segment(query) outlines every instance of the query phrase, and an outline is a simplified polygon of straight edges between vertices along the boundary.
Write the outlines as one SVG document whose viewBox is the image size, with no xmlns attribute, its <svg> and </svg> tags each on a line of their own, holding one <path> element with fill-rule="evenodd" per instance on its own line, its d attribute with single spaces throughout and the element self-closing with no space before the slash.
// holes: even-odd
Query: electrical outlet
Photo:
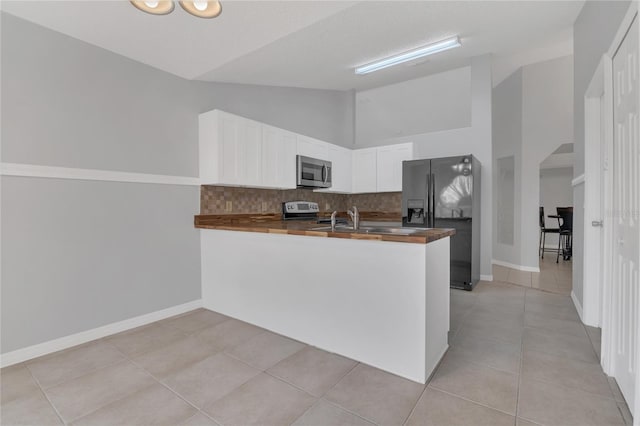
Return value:
<svg viewBox="0 0 640 426">
<path fill-rule="evenodd" d="M 262 212 L 266 212 L 268 209 L 268 203 L 264 201 L 262 203 Z"/>
<path fill-rule="evenodd" d="M 225 211 L 232 211 L 232 201 L 226 201 L 225 207 Z"/>
<path fill-rule="evenodd" d="M 325 203 L 325 211 L 329 211 L 330 209 L 330 205 L 329 203 Z"/>
</svg>

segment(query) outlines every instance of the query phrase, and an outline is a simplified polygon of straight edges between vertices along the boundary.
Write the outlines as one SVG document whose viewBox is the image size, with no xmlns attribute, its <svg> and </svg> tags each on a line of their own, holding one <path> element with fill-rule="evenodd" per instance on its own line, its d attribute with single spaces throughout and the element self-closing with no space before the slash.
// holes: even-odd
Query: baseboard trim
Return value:
<svg viewBox="0 0 640 426">
<path fill-rule="evenodd" d="M 572 187 L 576 187 L 577 186 L 585 183 L 585 174 L 581 174 L 572 180 L 571 185 L 572 183 Z"/>
<path fill-rule="evenodd" d="M 509 268 L 522 271 L 529 272 L 540 272 L 540 271 L 539 267 L 534 267 L 519 265 L 514 264 L 494 259 L 493 258 L 492 263 L 493 264 Z"/>
<path fill-rule="evenodd" d="M 74 168 L 15 163 L 6 163 L 2 162 L 0 166 L 0 174 L 6 176 L 46 178 L 82 180 L 119 182 L 195 186 L 200 186 L 200 179 L 196 177 L 175 176 L 127 172 L 106 170 Z"/>
<path fill-rule="evenodd" d="M 493 275 L 480 275 L 480 279 L 483 281 L 493 281 Z"/>
<path fill-rule="evenodd" d="M 583 310 L 582 306 L 578 300 L 573 290 L 572 290 L 570 295 L 576 309 L 581 321 L 584 323 L 583 316 Z"/>
<path fill-rule="evenodd" d="M 31 346 L 20 349 L 0 355 L 0 367 L 5 367 L 75 346 L 114 334 L 141 326 L 160 320 L 194 310 L 203 306 L 202 298 L 194 301 L 182 304 L 103 326 Z"/>
</svg>

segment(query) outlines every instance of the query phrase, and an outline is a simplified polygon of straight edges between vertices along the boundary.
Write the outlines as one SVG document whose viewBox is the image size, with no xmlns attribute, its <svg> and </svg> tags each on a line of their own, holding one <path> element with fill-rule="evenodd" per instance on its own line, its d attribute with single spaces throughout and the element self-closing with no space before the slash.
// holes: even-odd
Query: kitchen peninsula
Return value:
<svg viewBox="0 0 640 426">
<path fill-rule="evenodd" d="M 195 226 L 201 230 L 202 297 L 205 308 L 257 325 L 286 336 L 362 362 L 424 384 L 448 347 L 447 336 L 449 328 L 449 238 L 455 230 L 431 229 L 408 235 L 389 235 L 375 232 L 318 230 L 319 225 L 312 221 L 282 222 L 277 215 L 200 215 L 195 217 Z"/>
</svg>

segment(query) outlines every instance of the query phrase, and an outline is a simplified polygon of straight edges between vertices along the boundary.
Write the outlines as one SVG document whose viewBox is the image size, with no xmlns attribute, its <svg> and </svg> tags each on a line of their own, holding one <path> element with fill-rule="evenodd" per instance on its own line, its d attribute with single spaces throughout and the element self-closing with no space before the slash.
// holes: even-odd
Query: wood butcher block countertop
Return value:
<svg viewBox="0 0 640 426">
<path fill-rule="evenodd" d="M 320 237 L 399 242 L 425 244 L 455 234 L 455 229 L 448 229 L 434 228 L 408 235 L 397 235 L 369 232 L 343 230 L 335 232 L 328 230 L 313 230 L 313 228 L 328 227 L 328 224 L 319 224 L 315 221 L 291 220 L 283 221 L 281 214 L 231 214 L 227 215 L 196 215 L 194 220 L 195 228 L 205 229 L 282 234 Z M 372 212 L 361 212 L 361 221 L 373 221 L 377 222 L 390 221 L 400 222 L 401 218 L 398 213 Z"/>
</svg>

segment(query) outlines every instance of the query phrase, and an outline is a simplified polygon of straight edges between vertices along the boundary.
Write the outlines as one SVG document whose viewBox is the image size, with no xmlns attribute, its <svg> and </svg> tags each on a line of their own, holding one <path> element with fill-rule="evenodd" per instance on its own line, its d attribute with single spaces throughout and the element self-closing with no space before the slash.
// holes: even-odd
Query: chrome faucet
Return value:
<svg viewBox="0 0 640 426">
<path fill-rule="evenodd" d="M 337 211 L 334 211 L 331 215 L 331 231 L 334 232 L 336 227 L 336 219 Z"/>
<path fill-rule="evenodd" d="M 359 220 L 360 220 L 359 216 L 359 212 L 356 206 L 351 207 L 354 210 L 347 210 L 347 212 L 351 219 L 353 224 L 353 230 L 358 230 L 359 228 Z"/>
</svg>

